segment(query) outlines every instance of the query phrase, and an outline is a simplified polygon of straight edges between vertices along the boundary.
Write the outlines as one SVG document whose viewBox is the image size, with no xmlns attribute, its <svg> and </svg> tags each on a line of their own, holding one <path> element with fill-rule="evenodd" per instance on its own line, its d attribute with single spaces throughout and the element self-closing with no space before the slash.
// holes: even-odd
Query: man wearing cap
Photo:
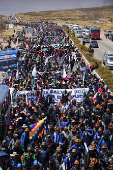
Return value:
<svg viewBox="0 0 113 170">
<path fill-rule="evenodd" d="M 46 143 L 44 142 L 42 142 L 41 146 L 37 153 L 37 160 L 39 160 L 39 161 L 43 167 L 45 169 L 43 170 L 47 170 L 47 168 L 49 160 L 49 154 L 46 147 Z"/>
<path fill-rule="evenodd" d="M 90 145 L 93 138 L 93 131 L 89 126 L 87 127 L 86 127 L 85 131 L 83 133 L 82 137 L 84 141 L 87 145 L 88 147 Z"/>
<path fill-rule="evenodd" d="M 55 145 L 53 141 L 52 143 L 51 136 L 49 135 L 47 135 L 47 137 L 45 141 L 46 147 L 47 147 L 47 151 L 49 155 L 49 158 L 51 158 L 51 157 L 55 151 L 56 147 L 55 149 Z"/>
<path fill-rule="evenodd" d="M 78 131 L 76 131 L 76 135 L 71 139 L 69 146 L 71 146 L 75 143 L 76 139 L 79 139 L 80 140 L 80 144 L 84 145 L 83 144 L 83 139 L 80 135 L 80 132 Z"/>
<path fill-rule="evenodd" d="M 18 138 L 18 134 L 14 134 L 14 138 L 12 138 L 9 144 L 8 149 L 11 149 L 14 144 Z"/>
<path fill-rule="evenodd" d="M 20 155 L 23 154 L 23 149 L 20 144 L 21 144 L 20 140 L 17 139 L 14 144 L 10 150 L 10 152 L 16 152 Z"/>
<path fill-rule="evenodd" d="M 8 133 L 5 139 L 6 140 L 6 144 L 8 148 L 10 142 L 13 137 L 13 135 L 11 131 L 8 131 Z"/>
<path fill-rule="evenodd" d="M 106 112 L 104 113 L 102 118 L 105 124 L 106 131 L 108 128 L 108 126 L 110 122 L 110 120 L 112 116 L 109 108 L 106 108 Z"/>
<path fill-rule="evenodd" d="M 75 160 L 74 162 L 74 166 L 69 170 L 81 170 L 79 160 Z"/>
<path fill-rule="evenodd" d="M 98 150 L 102 151 L 100 150 L 102 150 L 102 146 L 105 145 L 106 145 L 109 151 L 111 148 L 111 142 L 108 135 L 109 135 L 108 132 L 104 132 L 104 134 L 103 138 L 99 140 L 98 146 Z"/>
<path fill-rule="evenodd" d="M 59 170 L 60 166 L 61 165 L 63 161 L 60 153 L 58 153 L 57 152 L 56 157 L 54 157 L 51 159 L 50 166 L 49 170 Z"/>
<path fill-rule="evenodd" d="M 11 160 L 11 162 L 12 170 L 16 170 L 17 166 L 17 165 L 19 162 L 18 155 L 20 155 L 16 153 L 18 152 L 13 152 L 13 154 L 10 154 Z"/>
<path fill-rule="evenodd" d="M 82 159 L 82 153 L 84 156 L 84 150 L 83 145 L 80 144 L 80 140 L 78 139 L 76 139 L 75 142 L 75 144 L 71 146 L 71 150 L 75 148 L 77 153 L 78 159 L 79 157 L 80 165 L 81 167 Z"/>
<path fill-rule="evenodd" d="M 94 142 L 95 140 L 98 145 L 99 140 L 102 140 L 103 136 L 103 131 L 101 127 L 98 129 L 98 133 L 97 131 L 94 137 Z"/>
<path fill-rule="evenodd" d="M 89 164 L 92 158 L 97 158 L 97 155 L 94 151 L 93 147 L 90 147 L 89 150 L 85 156 L 84 163 L 84 169 L 87 170 Z"/>
<path fill-rule="evenodd" d="M 87 170 L 94 170 L 94 163 L 92 163 L 90 162 L 88 167 Z"/>
<path fill-rule="evenodd" d="M 92 158 L 91 161 L 91 163 L 94 163 L 94 169 L 97 170 L 102 170 L 102 167 L 96 158 Z"/>
<path fill-rule="evenodd" d="M 22 170 L 23 168 L 22 169 L 22 165 L 23 164 L 19 163 L 17 165 L 17 170 Z"/>
<path fill-rule="evenodd" d="M 100 150 L 99 158 L 101 165 L 104 169 L 106 169 L 108 164 L 109 154 L 109 150 L 108 150 L 106 145 L 103 145 L 102 148 L 101 152 Z"/>
<path fill-rule="evenodd" d="M 71 132 L 69 134 L 68 141 L 70 142 L 72 138 L 76 135 L 76 130 L 75 125 L 73 128 L 72 126 Z"/>
<path fill-rule="evenodd" d="M 66 125 L 68 127 L 70 125 L 70 121 L 68 120 L 67 119 L 66 115 L 64 113 L 63 118 L 64 119 L 60 121 L 60 123 L 62 130 L 63 130 Z"/>
<path fill-rule="evenodd" d="M 35 159 L 32 166 L 30 170 L 43 170 L 43 168 L 41 164 L 40 164 L 38 160 Z"/>
<path fill-rule="evenodd" d="M 93 129 L 95 124 L 97 120 L 97 115 L 96 117 L 94 113 L 91 113 L 91 117 L 89 119 L 89 126 Z"/>
<path fill-rule="evenodd" d="M 52 140 L 56 145 L 57 147 L 59 143 L 60 131 L 60 127 L 57 127 L 55 131 L 52 136 Z"/>
<path fill-rule="evenodd" d="M 62 132 L 67 139 L 68 139 L 69 134 L 68 127 L 65 126 L 63 131 Z"/>
<path fill-rule="evenodd" d="M 29 133 L 30 129 L 28 127 L 24 129 L 26 130 L 22 133 L 21 137 L 20 141 L 21 139 L 21 145 L 24 150 L 27 151 L 28 144 L 30 144 L 29 135 Z"/>
<path fill-rule="evenodd" d="M 63 159 L 65 158 L 65 154 L 62 152 L 62 148 L 61 147 L 57 147 L 55 152 L 52 157 L 56 157 L 58 153 L 60 154 Z"/>
<path fill-rule="evenodd" d="M 69 168 L 72 168 L 74 165 L 75 160 L 78 160 L 79 158 L 77 155 L 76 149 L 72 149 L 68 158 L 69 160 Z"/>
<path fill-rule="evenodd" d="M 65 137 L 64 133 L 61 132 L 60 134 L 59 141 L 59 145 L 62 149 L 62 151 L 65 155 L 67 153 L 68 141 L 69 140 Z"/>
</svg>

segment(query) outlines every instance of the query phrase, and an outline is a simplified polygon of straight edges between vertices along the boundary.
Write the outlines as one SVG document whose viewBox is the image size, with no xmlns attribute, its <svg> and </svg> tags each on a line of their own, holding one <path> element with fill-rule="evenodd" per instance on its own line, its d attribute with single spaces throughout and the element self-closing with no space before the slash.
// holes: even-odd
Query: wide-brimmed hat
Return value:
<svg viewBox="0 0 113 170">
<path fill-rule="evenodd" d="M 28 128 L 29 127 L 25 128 L 25 132 L 29 132 L 31 130 Z"/>
<path fill-rule="evenodd" d="M 92 158 L 91 161 L 91 163 L 97 163 L 97 159 L 96 158 Z"/>
<path fill-rule="evenodd" d="M 27 128 L 28 127 L 25 123 L 24 125 L 23 123 L 22 128 Z"/>
</svg>

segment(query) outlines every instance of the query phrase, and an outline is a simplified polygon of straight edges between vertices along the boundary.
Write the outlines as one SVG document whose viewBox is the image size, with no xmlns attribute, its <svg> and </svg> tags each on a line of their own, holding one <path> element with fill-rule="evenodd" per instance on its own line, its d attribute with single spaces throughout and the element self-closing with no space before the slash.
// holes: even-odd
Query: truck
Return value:
<svg viewBox="0 0 113 170">
<path fill-rule="evenodd" d="M 95 40 L 100 39 L 100 28 L 94 27 L 89 27 L 89 33 L 92 40 Z"/>
</svg>

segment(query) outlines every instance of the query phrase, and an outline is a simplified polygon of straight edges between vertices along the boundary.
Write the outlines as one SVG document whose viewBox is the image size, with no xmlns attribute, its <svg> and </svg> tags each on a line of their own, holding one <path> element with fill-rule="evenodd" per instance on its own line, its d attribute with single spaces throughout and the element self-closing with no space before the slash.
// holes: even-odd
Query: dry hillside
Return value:
<svg viewBox="0 0 113 170">
<path fill-rule="evenodd" d="M 99 7 L 91 8 L 87 8 L 69 9 L 63 10 L 45 11 L 37 12 L 19 13 L 14 16 L 14 17 L 18 18 L 21 17 L 21 19 L 28 22 L 29 21 L 33 21 L 44 20 L 48 21 L 51 20 L 55 22 L 63 22 L 68 21 L 70 23 L 76 23 L 78 22 L 82 24 L 91 25 L 97 25 L 97 20 L 99 20 L 102 22 L 98 22 L 98 26 L 99 26 L 103 29 L 108 29 L 108 28 L 112 29 L 113 27 L 113 22 L 109 22 L 110 19 L 113 18 L 113 5 L 111 6 Z"/>
</svg>

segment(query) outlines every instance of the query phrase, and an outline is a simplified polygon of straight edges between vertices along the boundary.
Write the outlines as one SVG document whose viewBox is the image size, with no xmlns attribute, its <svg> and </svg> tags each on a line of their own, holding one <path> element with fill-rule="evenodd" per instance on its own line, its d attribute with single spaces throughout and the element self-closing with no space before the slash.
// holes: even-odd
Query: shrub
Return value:
<svg viewBox="0 0 113 170">
<path fill-rule="evenodd" d="M 86 58 L 88 57 L 92 58 L 90 57 L 93 57 L 93 53 L 86 53 Z"/>
<path fill-rule="evenodd" d="M 83 44 L 79 44 L 78 46 L 80 50 L 85 51 L 83 52 L 88 52 L 88 48 L 84 45 Z"/>
</svg>

